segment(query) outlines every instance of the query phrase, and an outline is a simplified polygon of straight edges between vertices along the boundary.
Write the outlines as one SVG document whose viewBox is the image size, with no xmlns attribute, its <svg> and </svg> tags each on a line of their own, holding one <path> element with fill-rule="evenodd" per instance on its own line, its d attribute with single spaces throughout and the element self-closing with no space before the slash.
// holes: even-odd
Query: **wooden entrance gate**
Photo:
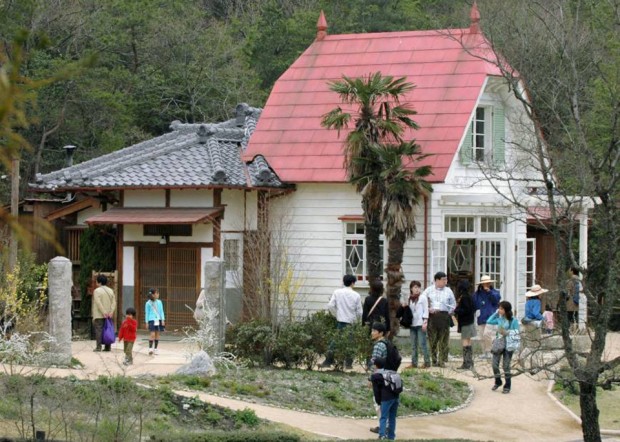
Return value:
<svg viewBox="0 0 620 442">
<path fill-rule="evenodd" d="M 136 288 L 139 294 L 137 308 L 140 321 L 144 322 L 144 307 L 147 300 L 147 290 L 152 287 L 159 289 L 161 299 L 164 305 L 164 310 L 166 318 L 166 328 L 171 331 L 194 323 L 192 312 L 186 306 L 194 307 L 200 285 L 200 249 L 196 247 L 156 246 L 140 246 L 138 250 L 138 283 Z"/>
</svg>

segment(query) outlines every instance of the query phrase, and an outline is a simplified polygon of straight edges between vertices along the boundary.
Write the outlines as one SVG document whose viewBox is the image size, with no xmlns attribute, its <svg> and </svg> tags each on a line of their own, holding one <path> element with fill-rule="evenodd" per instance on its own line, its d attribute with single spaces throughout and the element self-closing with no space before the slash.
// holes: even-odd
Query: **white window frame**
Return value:
<svg viewBox="0 0 620 442">
<path fill-rule="evenodd" d="M 224 263 L 225 273 L 225 288 L 238 288 L 242 286 L 243 276 L 243 233 L 239 232 L 222 232 L 221 247 L 222 259 L 226 262 Z M 229 269 L 226 260 L 227 247 L 226 245 L 227 241 L 237 241 L 237 253 L 238 261 L 236 267 L 237 268 Z"/>
<path fill-rule="evenodd" d="M 475 248 L 474 277 L 477 282 L 484 272 L 481 270 L 482 262 L 481 251 L 483 242 L 487 243 L 495 241 L 500 242 L 501 252 L 501 259 L 499 272 L 500 277 L 496 285 L 498 287 L 502 286 L 506 280 L 507 250 L 508 229 L 507 228 L 508 219 L 506 216 L 490 215 L 478 215 L 458 213 L 445 213 L 443 216 L 443 234 L 445 241 L 442 263 L 438 262 L 433 262 L 433 269 L 436 269 L 447 272 L 448 268 L 448 255 L 447 244 L 449 239 L 475 239 L 476 243 Z M 468 222 L 462 221 L 468 218 L 473 218 L 473 229 L 465 232 L 450 231 L 446 227 L 451 225 L 448 218 L 458 218 L 458 225 L 468 225 Z M 482 232 L 482 219 L 490 220 L 494 219 L 494 226 L 499 218 L 503 220 L 503 231 L 499 232 Z"/>
<path fill-rule="evenodd" d="M 492 121 L 493 106 L 481 105 L 476 108 L 471 123 L 471 137 L 472 161 L 475 163 L 490 163 L 492 160 L 493 142 Z M 478 122 L 482 122 L 484 131 L 480 132 L 477 131 Z M 483 110 L 484 114 L 482 120 L 478 118 L 478 114 L 479 110 Z M 483 152 L 483 158 L 479 160 L 477 153 L 479 151 Z M 478 136 L 482 136 L 482 143 L 478 145 Z"/>
<path fill-rule="evenodd" d="M 342 220 L 343 227 L 342 256 L 342 268 L 344 274 L 348 273 L 347 264 L 347 240 L 363 240 L 362 247 L 363 248 L 362 255 L 362 274 L 356 273 L 354 275 L 357 279 L 357 286 L 363 286 L 368 285 L 367 264 L 366 241 L 364 233 L 352 233 L 354 234 L 347 233 L 347 225 L 352 224 L 360 224 L 364 227 L 364 220 Z M 387 255 L 386 250 L 386 243 L 384 235 L 380 234 L 380 241 L 382 245 L 381 249 L 383 268 L 385 265 L 385 260 Z M 385 276 L 383 271 L 382 274 Z"/>
</svg>

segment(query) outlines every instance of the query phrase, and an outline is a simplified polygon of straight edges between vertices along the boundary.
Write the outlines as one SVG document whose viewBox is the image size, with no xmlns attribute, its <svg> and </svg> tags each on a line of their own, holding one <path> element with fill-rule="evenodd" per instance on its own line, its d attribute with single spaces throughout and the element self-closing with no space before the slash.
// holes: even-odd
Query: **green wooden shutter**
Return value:
<svg viewBox="0 0 620 442">
<path fill-rule="evenodd" d="M 460 160 L 463 165 L 467 165 L 471 164 L 473 155 L 472 134 L 472 122 L 468 126 L 467 132 L 460 149 Z"/>
<path fill-rule="evenodd" d="M 501 107 L 493 107 L 493 131 L 492 135 L 493 139 L 493 163 L 495 167 L 500 167 L 504 165 L 505 161 L 505 118 L 504 109 Z"/>
</svg>

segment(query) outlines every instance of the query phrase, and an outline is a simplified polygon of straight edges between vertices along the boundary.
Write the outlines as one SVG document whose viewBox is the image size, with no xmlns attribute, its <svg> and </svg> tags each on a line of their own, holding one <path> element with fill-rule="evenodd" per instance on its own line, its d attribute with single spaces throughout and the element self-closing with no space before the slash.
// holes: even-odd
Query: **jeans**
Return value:
<svg viewBox="0 0 620 442">
<path fill-rule="evenodd" d="M 390 441 L 395 439 L 396 418 L 400 399 L 396 398 L 391 400 L 381 402 L 381 416 L 379 420 L 379 436 L 381 437 L 386 436 L 386 425 L 387 427 L 387 437 Z"/>
<path fill-rule="evenodd" d="M 510 371 L 513 352 L 505 350 L 501 353 L 493 353 L 492 366 L 493 371 L 495 379 L 495 385 L 500 386 L 502 385 L 500 370 L 500 358 L 503 358 L 503 365 L 502 363 L 505 379 L 504 388 L 510 390 L 511 388 L 511 371 Z"/>
<path fill-rule="evenodd" d="M 422 330 L 422 326 L 412 326 L 410 329 L 410 334 L 412 345 L 412 364 L 417 365 L 418 361 L 418 342 L 422 349 L 425 364 L 430 367 L 430 358 L 427 343 L 427 333 Z"/>
</svg>

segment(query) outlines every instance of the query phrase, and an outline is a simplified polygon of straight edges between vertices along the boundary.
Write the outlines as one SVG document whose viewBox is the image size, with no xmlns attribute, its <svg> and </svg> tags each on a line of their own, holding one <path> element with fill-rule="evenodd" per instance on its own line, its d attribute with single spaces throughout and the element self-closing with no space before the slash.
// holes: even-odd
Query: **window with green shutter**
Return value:
<svg viewBox="0 0 620 442">
<path fill-rule="evenodd" d="M 505 117 L 503 108 L 499 107 L 481 106 L 476 108 L 475 112 L 470 123 L 460 151 L 460 160 L 463 165 L 468 165 L 473 162 L 480 163 L 484 163 L 498 167 L 504 164 L 505 156 Z"/>
</svg>

